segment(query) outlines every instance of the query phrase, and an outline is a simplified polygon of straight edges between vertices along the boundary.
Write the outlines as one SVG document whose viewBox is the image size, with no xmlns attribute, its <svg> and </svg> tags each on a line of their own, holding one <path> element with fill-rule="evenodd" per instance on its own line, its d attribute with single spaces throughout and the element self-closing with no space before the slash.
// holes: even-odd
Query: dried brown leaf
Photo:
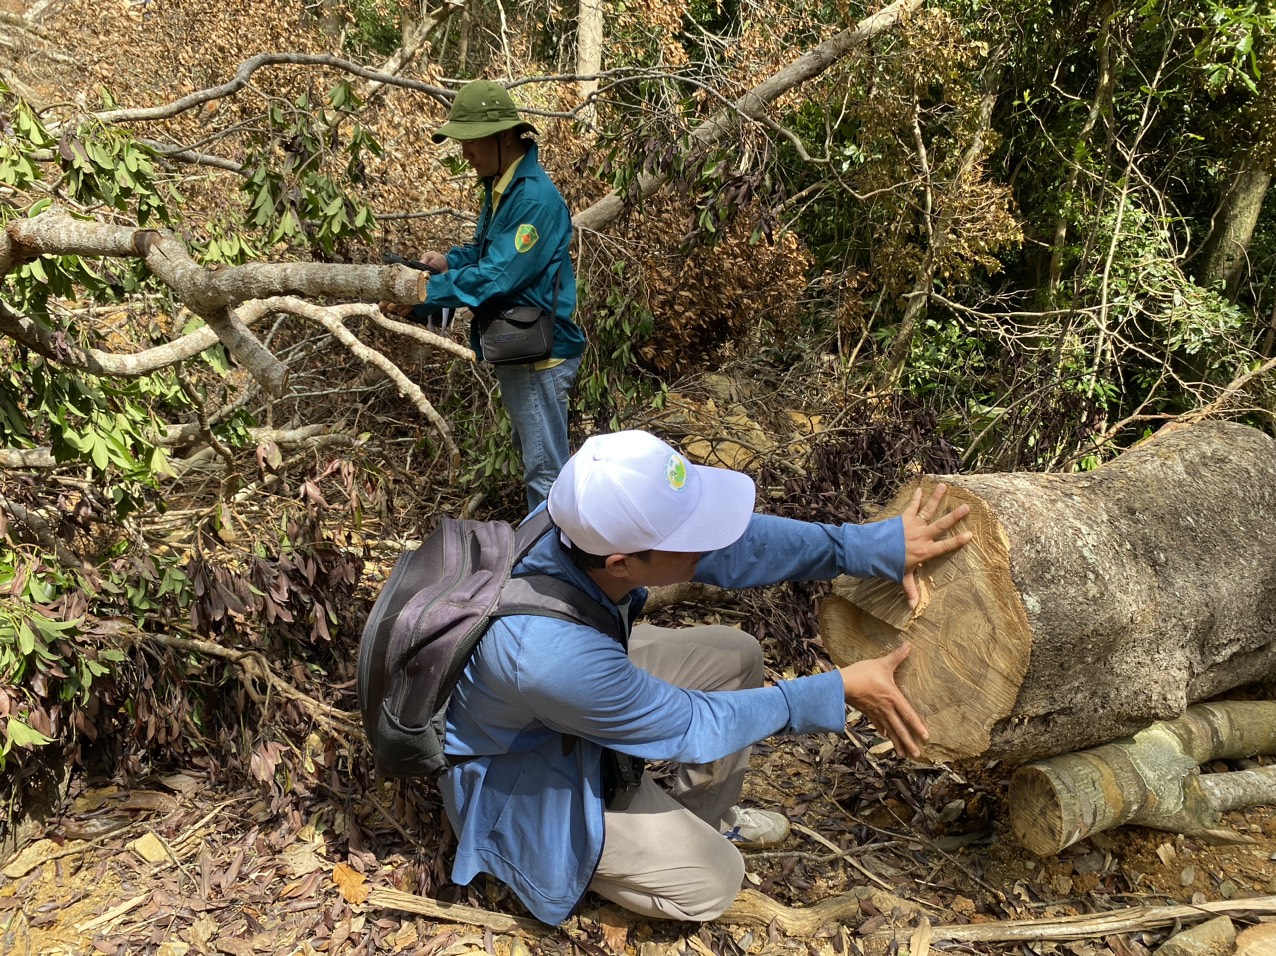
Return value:
<svg viewBox="0 0 1276 956">
<path fill-rule="evenodd" d="M 355 905 L 366 902 L 368 894 L 365 876 L 346 864 L 342 863 L 335 866 L 333 872 L 333 880 L 346 902 Z M 348 935 L 349 929 L 347 922 L 346 931 Z"/>
<path fill-rule="evenodd" d="M 612 952 L 617 954 L 624 953 L 627 945 L 629 930 L 628 919 L 618 910 L 612 907 L 604 907 L 599 914 L 599 921 L 605 947 Z"/>
</svg>

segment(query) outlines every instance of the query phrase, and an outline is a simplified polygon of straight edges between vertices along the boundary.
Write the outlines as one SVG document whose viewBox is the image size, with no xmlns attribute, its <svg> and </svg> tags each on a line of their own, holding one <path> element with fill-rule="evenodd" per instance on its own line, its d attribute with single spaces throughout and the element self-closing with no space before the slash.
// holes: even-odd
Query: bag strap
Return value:
<svg viewBox="0 0 1276 956">
<path fill-rule="evenodd" d="M 591 627 L 611 637 L 624 645 L 625 637 L 616 616 L 575 585 L 547 574 L 531 573 L 509 577 L 502 590 L 497 605 L 490 614 L 492 618 L 521 614 L 550 617 Z M 547 509 L 542 509 L 522 523 L 515 531 L 514 559 L 511 568 L 523 560 L 539 540 L 554 528 Z"/>
<path fill-rule="evenodd" d="M 515 530 L 512 568 L 525 559 L 535 545 L 553 526 L 552 520 L 549 515 L 548 508 L 543 508 L 524 520 Z"/>
</svg>

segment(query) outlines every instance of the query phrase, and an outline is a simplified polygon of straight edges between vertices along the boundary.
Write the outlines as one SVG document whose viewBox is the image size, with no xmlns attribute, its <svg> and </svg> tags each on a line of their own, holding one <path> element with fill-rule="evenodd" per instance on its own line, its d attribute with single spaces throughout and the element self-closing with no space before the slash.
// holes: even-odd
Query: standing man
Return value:
<svg viewBox="0 0 1276 956">
<path fill-rule="evenodd" d="M 585 343 L 583 331 L 572 319 L 578 297 L 570 253 L 572 221 L 563 197 L 538 162 L 538 146 L 523 134 L 536 132 L 535 127 L 521 119 L 508 92 L 497 82 L 476 79 L 462 87 L 455 96 L 448 121 L 431 136 L 436 144 L 450 138 L 461 142 L 462 155 L 483 183 L 484 199 L 473 241 L 441 253 L 432 250 L 419 257 L 430 271 L 426 301 L 418 310 L 530 306 L 554 313 L 553 344 L 549 357 L 533 362 L 492 366 L 512 424 L 514 445 L 522 458 L 529 510 L 544 502 L 551 485 L 570 454 L 567 430 L 568 394 L 579 367 Z M 471 346 L 482 359 L 478 321 L 471 321 Z M 404 315 L 411 307 L 383 306 L 386 310 Z"/>
<path fill-rule="evenodd" d="M 444 745 L 451 764 L 439 781 L 443 802 L 459 843 L 452 878 L 462 884 L 487 871 L 507 883 L 540 920 L 558 924 L 572 912 L 587 889 L 644 916 L 701 922 L 718 917 L 737 896 L 745 870 L 738 846 L 762 846 L 785 840 L 790 825 L 783 813 L 738 805 L 751 745 L 776 733 L 839 732 L 846 724 L 848 703 L 867 716 L 902 756 L 916 757 L 928 731 L 895 682 L 894 673 L 910 652 L 907 644 L 878 659 L 765 687 L 762 653 L 755 637 L 734 628 L 713 626 L 673 629 L 637 624 L 649 587 L 693 580 L 730 588 L 849 575 L 893 578 L 914 605 L 919 594 L 913 572 L 919 563 L 962 547 L 972 535 L 947 533 L 969 512 L 965 504 L 940 517 L 943 485 L 923 504 L 920 490 L 900 517 L 862 525 L 828 525 L 754 514 L 754 481 L 743 473 L 694 465 L 649 432 L 629 431 L 591 437 L 567 463 L 549 493 L 548 510 L 554 527 L 538 541 L 514 573 L 545 574 L 567 581 L 614 618 L 622 641 L 582 624 L 542 616 L 514 615 L 495 619 L 475 651 L 449 700 Z M 642 773 L 641 760 L 670 760 L 682 765 L 667 790 Z"/>
</svg>

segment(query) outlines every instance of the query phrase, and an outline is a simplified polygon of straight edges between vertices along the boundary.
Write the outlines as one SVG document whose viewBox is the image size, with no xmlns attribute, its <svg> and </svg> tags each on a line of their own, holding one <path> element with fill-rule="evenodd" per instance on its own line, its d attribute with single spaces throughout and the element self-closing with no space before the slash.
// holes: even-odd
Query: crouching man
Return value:
<svg viewBox="0 0 1276 956">
<path fill-rule="evenodd" d="M 695 580 L 732 589 L 853 574 L 899 580 L 911 604 L 917 599 L 916 564 L 964 546 L 970 533 L 943 537 L 968 511 L 965 505 L 934 521 L 944 486 L 923 504 L 919 493 L 901 517 L 862 525 L 828 525 L 754 514 L 755 483 L 743 473 L 694 465 L 654 435 L 631 431 L 591 437 L 567 463 L 550 490 L 547 507 L 554 526 L 514 571 L 562 578 L 616 617 L 624 643 L 589 627 L 548 617 L 519 615 L 494 621 L 450 698 L 445 746 L 452 765 L 440 780 L 444 804 L 459 841 L 453 879 L 464 884 L 485 871 L 507 883 L 538 918 L 551 924 L 567 919 L 587 889 L 645 917 L 706 921 L 721 915 L 740 890 L 745 866 L 737 847 L 775 844 L 788 836 L 788 819 L 774 811 L 738 806 L 751 745 L 772 735 L 841 731 L 848 703 L 869 717 L 902 755 L 917 756 L 928 731 L 895 683 L 894 672 L 909 653 L 907 644 L 882 658 L 766 686 L 760 645 L 751 635 L 723 625 L 670 629 L 637 623 L 649 587 Z M 681 767 L 668 791 L 641 774 L 642 760 L 673 760 Z"/>
</svg>

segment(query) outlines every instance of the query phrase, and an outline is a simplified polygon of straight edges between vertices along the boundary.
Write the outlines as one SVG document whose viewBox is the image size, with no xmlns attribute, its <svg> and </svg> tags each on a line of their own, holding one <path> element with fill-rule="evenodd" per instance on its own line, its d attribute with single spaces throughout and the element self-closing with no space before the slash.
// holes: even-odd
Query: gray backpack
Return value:
<svg viewBox="0 0 1276 956">
<path fill-rule="evenodd" d="M 433 777 L 448 766 L 443 749 L 446 710 L 453 688 L 493 618 L 519 614 L 549 616 L 591 627 L 624 643 L 616 618 L 577 587 L 545 574 L 511 575 L 511 571 L 552 526 L 545 508 L 514 528 L 506 522 L 444 518 L 418 549 L 402 554 L 370 612 L 361 637 L 358 665 L 359 697 L 363 723 L 380 777 Z"/>
</svg>

